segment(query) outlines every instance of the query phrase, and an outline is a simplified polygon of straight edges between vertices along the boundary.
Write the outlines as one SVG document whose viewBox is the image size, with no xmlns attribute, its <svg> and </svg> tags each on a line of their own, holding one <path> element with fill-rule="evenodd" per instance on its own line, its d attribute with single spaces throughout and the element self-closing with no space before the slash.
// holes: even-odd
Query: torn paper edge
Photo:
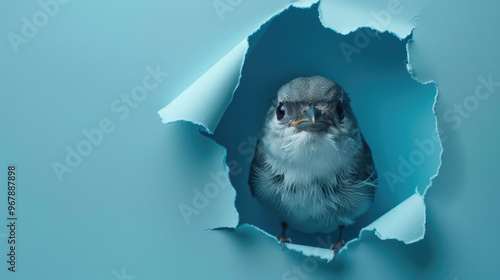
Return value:
<svg viewBox="0 0 500 280">
<path fill-rule="evenodd" d="M 186 121 L 200 126 L 212 135 L 218 124 L 231 101 L 235 90 L 238 87 L 245 56 L 249 46 L 247 39 L 242 41 L 192 84 L 165 107 L 158 112 L 162 120 L 163 124 L 179 121 Z"/>
<path fill-rule="evenodd" d="M 169 104 L 158 112 L 164 124 L 180 121 L 190 122 L 203 128 L 207 133 L 212 134 L 225 112 L 233 97 L 235 91 L 238 87 L 246 54 L 249 48 L 248 39 L 245 39 L 220 60 Z M 443 151 L 442 140 L 439 144 L 441 149 L 439 157 L 439 165 L 435 174 L 430 178 L 431 182 L 425 189 L 423 195 L 417 192 L 380 217 L 369 225 L 361 229 L 358 238 L 349 241 L 339 252 L 339 256 L 353 244 L 362 240 L 362 233 L 366 231 L 373 233 L 382 240 L 394 239 L 410 245 L 423 239 L 425 235 L 426 215 L 426 209 L 424 201 L 427 191 L 432 185 L 433 180 L 438 176 L 442 163 L 441 158 Z M 329 249 L 304 245 L 290 244 L 284 244 L 288 249 L 298 252 L 307 257 L 317 257 L 328 262 L 333 261 L 333 255 Z M 392 228 L 393 220 L 400 218 L 407 221 L 406 217 L 403 213 L 420 213 L 421 226 L 416 224 L 411 235 Z M 262 26 L 292 6 L 299 8 L 309 8 L 319 1 L 306 0 L 293 3 L 272 16 L 253 33 L 258 32 Z M 414 80 L 421 84 L 435 83 L 431 81 L 421 82 L 413 74 L 410 62 L 410 56 L 408 46 L 414 39 L 410 39 L 406 44 L 407 60 L 407 72 Z M 417 16 L 413 16 L 413 27 L 404 38 L 389 30 L 385 31 L 402 40 L 411 35 L 416 26 L 415 20 Z M 216 102 L 210 106 L 200 100 L 212 99 L 223 94 L 227 94 L 226 98 L 219 98 L 223 101 Z M 276 238 L 258 227 L 250 224 L 244 224 L 252 227 L 261 232 L 281 245 Z M 438 95 L 437 86 L 433 108 L 433 113 L 435 118 L 436 132 L 439 134 L 435 109 Z M 323 26 L 336 32 L 336 30 L 325 25 L 321 18 L 321 10 L 319 10 L 319 19 Z M 228 169 L 226 162 L 227 149 L 223 162 L 224 168 Z M 373 28 L 365 26 L 361 26 L 347 34 L 362 28 Z M 223 77 L 221 82 L 221 73 L 227 73 Z M 196 112 L 194 117 L 190 112 Z M 217 107 L 221 110 L 213 110 Z M 391 222 L 382 223 L 387 220 Z"/>
<path fill-rule="evenodd" d="M 309 8 L 313 5 L 319 2 L 321 0 L 299 0 L 295 2 L 290 5 L 293 6 L 297 8 Z M 282 10 L 280 13 L 283 12 Z"/>
<path fill-rule="evenodd" d="M 412 36 L 408 41 L 406 45 L 407 61 L 406 65 L 407 71 L 412 79 L 421 84 L 433 84 L 436 90 L 433 103 L 432 110 L 434 116 L 435 124 L 435 131 L 437 134 L 439 141 L 440 153 L 438 157 L 439 159 L 439 164 L 435 174 L 430 178 L 430 184 L 427 186 L 422 195 L 425 199 L 427 192 L 433 185 L 435 178 L 439 176 L 441 168 L 442 162 L 442 158 L 444 147 L 441 139 L 436 109 L 439 95 L 439 89 L 436 82 L 432 80 L 423 81 L 417 78 L 411 64 L 410 49 L 409 49 L 414 40 L 414 31 L 417 27 L 417 23 L 418 15 L 415 15 L 412 20 L 413 20 L 413 24 L 414 28 L 410 31 Z"/>
<path fill-rule="evenodd" d="M 411 33 L 416 26 L 415 23 L 415 15 L 411 20 L 413 24 L 410 26 L 406 26 L 405 21 L 392 27 L 387 24 L 384 29 L 381 25 L 379 29 L 376 25 L 370 23 L 374 22 L 380 25 L 382 24 L 380 22 L 376 22 L 376 18 L 370 18 L 365 24 L 359 25 L 356 28 L 345 31 L 340 31 L 335 29 L 335 26 L 330 26 L 326 21 L 323 16 L 326 10 L 330 10 L 328 6 L 325 6 L 328 1 L 321 1 L 318 9 L 319 13 L 319 17 L 320 21 L 324 27 L 333 30 L 338 33 L 344 35 L 348 35 L 356 32 L 360 29 L 365 28 L 369 28 L 374 31 L 377 31 L 382 33 L 387 32 L 399 39 L 402 40 L 406 39 Z M 385 11 L 391 14 L 391 16 L 395 16 L 387 10 L 379 10 L 381 11 Z M 350 3 L 354 5 L 354 2 Z M 375 12 L 373 9 L 371 12 Z"/>
</svg>

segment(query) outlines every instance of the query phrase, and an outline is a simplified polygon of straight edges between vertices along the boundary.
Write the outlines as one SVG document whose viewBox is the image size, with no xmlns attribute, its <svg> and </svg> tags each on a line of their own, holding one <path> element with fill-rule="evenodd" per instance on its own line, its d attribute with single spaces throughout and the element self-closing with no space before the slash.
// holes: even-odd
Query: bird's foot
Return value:
<svg viewBox="0 0 500 280">
<path fill-rule="evenodd" d="M 281 235 L 279 234 L 275 237 L 279 240 L 277 241 L 280 241 L 282 245 L 282 250 L 284 250 L 284 243 L 292 243 L 292 240 L 284 235 Z"/>
<path fill-rule="evenodd" d="M 333 258 L 335 261 L 335 258 L 338 253 L 341 248 L 346 245 L 345 244 L 344 240 L 340 240 L 336 243 L 331 245 L 330 249 L 334 250 L 334 254 Z"/>
</svg>

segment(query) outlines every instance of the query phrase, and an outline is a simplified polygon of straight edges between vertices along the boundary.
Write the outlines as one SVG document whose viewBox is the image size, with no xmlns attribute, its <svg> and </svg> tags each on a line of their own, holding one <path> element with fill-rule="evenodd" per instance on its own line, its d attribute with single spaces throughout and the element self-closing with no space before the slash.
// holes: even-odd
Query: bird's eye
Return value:
<svg viewBox="0 0 500 280">
<path fill-rule="evenodd" d="M 338 101 L 336 107 L 336 109 L 339 119 L 343 119 L 344 117 L 344 111 L 342 106 L 341 101 Z"/>
<path fill-rule="evenodd" d="M 277 107 L 276 110 L 276 116 L 278 120 L 282 120 L 285 115 L 285 105 L 281 102 L 280 102 Z"/>
</svg>

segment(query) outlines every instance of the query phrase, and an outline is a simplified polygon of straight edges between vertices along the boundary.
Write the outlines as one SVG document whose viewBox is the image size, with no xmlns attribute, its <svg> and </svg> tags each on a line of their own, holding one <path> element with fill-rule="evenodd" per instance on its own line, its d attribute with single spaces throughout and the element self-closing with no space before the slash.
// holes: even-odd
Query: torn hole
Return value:
<svg viewBox="0 0 500 280">
<path fill-rule="evenodd" d="M 223 59 L 225 67 L 215 66 L 194 84 L 191 91 L 186 90 L 177 100 L 174 106 L 168 106 L 160 112 L 164 122 L 176 120 L 171 110 L 198 113 L 191 115 L 187 114 L 183 119 L 202 125 L 209 132 L 215 131 L 212 137 L 227 150 L 225 163 L 229 169 L 230 180 L 237 193 L 235 205 L 239 215 L 239 225 L 247 224 L 255 226 L 271 238 L 281 231 L 280 222 L 274 219 L 251 195 L 247 182 L 256 142 L 271 100 L 280 86 L 297 77 L 320 75 L 339 83 L 350 96 L 351 104 L 363 134 L 371 149 L 379 177 L 379 183 L 374 202 L 365 214 L 357 218 L 355 223 L 344 230 L 344 241 L 355 242 L 363 229 L 375 232 L 382 239 L 395 239 L 410 243 L 420 240 L 423 236 L 425 228 L 425 207 L 422 196 L 439 167 L 441 147 L 436 131 L 436 124 L 433 109 L 437 91 L 433 84 L 422 84 L 414 80 L 408 72 L 406 63 L 407 57 L 406 46 L 412 35 L 402 40 L 387 32 L 378 33 L 368 28 L 361 28 L 347 35 L 340 34 L 321 25 L 317 4 L 309 8 L 289 8 L 266 23 L 248 39 L 248 45 L 239 79 L 235 78 L 240 72 L 235 59 Z M 294 244 L 286 246 L 309 256 L 313 255 L 328 260 L 329 250 L 324 249 L 325 245 L 336 241 L 337 233 L 325 234 L 307 234 L 291 228 L 287 231 Z M 230 104 L 227 97 L 229 89 L 237 86 Z M 362 48 L 356 47 L 355 39 L 366 38 Z M 404 220 L 413 226 L 399 226 L 395 217 Z M 242 43 L 235 50 L 241 51 L 246 45 Z M 221 101 L 215 105 L 214 100 L 219 94 Z M 205 100 L 214 108 L 207 108 Z M 186 110 L 193 105 L 197 110 Z M 185 101 L 196 101 L 194 105 Z"/>
</svg>

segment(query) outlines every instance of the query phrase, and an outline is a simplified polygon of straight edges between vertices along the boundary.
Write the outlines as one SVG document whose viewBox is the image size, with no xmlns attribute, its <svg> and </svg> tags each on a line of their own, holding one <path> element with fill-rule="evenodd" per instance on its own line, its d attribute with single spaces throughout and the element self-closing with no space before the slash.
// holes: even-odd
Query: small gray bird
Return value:
<svg viewBox="0 0 500 280">
<path fill-rule="evenodd" d="M 316 232 L 329 233 L 339 228 L 339 241 L 330 248 L 334 250 L 334 257 L 345 243 L 342 239 L 343 226 L 352 224 L 355 218 L 366 212 L 374 197 L 377 176 L 370 149 L 362 136 L 356 119 L 351 108 L 349 99 L 341 86 L 330 80 L 320 76 L 297 78 L 282 86 L 278 91 L 277 96 L 267 114 L 265 123 L 260 133 L 250 172 L 249 183 L 252 194 L 260 203 L 282 223 L 282 233 L 276 236 L 283 246 L 285 242 L 292 242 L 286 235 L 287 225 L 308 233 Z"/>
</svg>

